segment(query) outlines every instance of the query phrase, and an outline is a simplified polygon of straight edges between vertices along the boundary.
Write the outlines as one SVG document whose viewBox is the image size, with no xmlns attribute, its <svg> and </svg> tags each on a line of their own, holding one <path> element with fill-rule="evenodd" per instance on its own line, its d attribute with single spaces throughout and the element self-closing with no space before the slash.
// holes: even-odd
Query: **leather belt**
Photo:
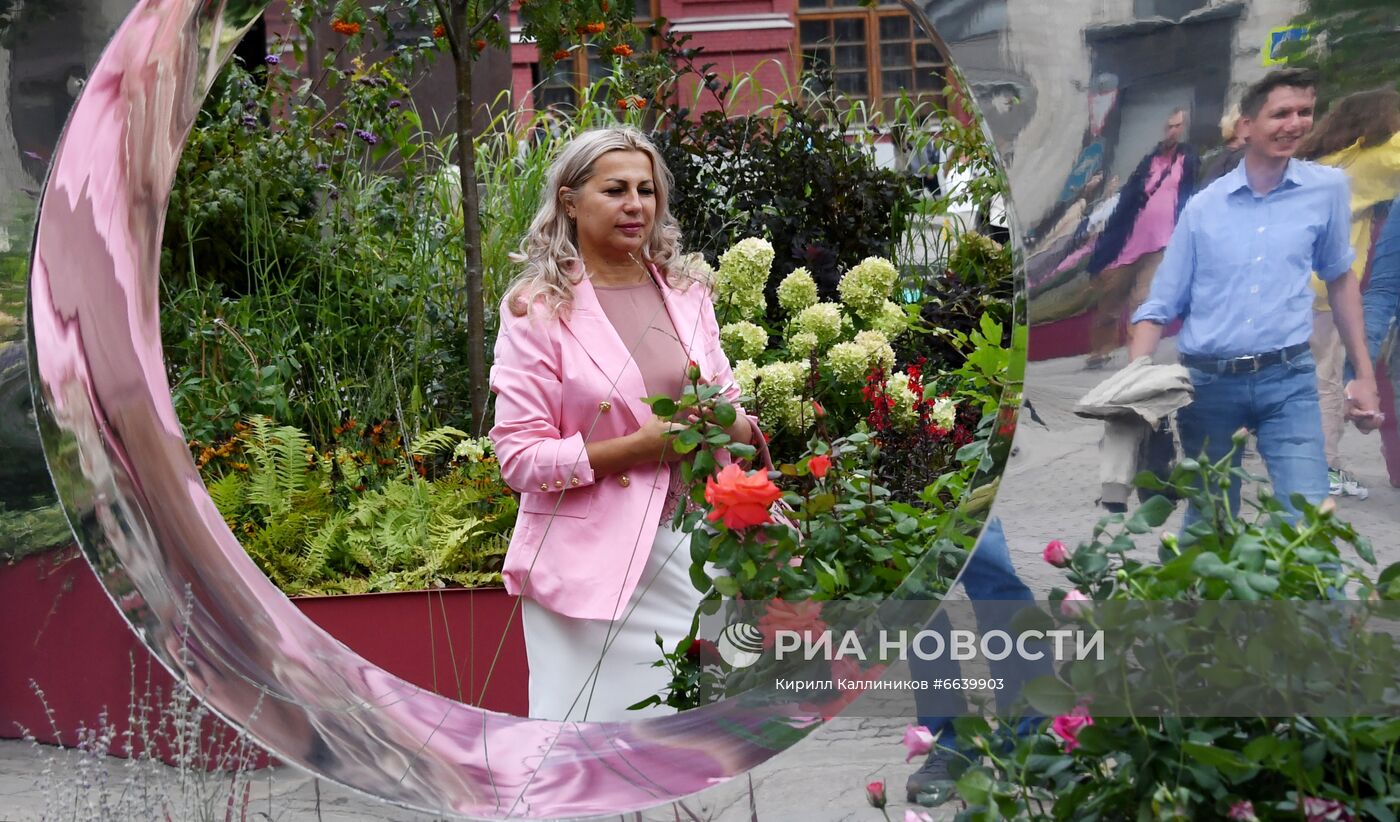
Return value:
<svg viewBox="0 0 1400 822">
<path fill-rule="evenodd" d="M 1277 350 L 1255 355 L 1227 358 L 1219 358 L 1197 355 L 1180 354 L 1179 359 L 1184 366 L 1216 374 L 1230 374 L 1255 373 L 1267 367 L 1284 363 L 1309 349 L 1309 344 L 1305 342 Z"/>
</svg>

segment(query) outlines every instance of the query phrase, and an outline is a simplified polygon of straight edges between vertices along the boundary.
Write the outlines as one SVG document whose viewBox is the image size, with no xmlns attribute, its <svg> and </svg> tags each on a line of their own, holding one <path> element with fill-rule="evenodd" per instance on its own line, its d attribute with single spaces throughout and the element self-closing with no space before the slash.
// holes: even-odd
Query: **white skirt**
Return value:
<svg viewBox="0 0 1400 822">
<path fill-rule="evenodd" d="M 690 583 L 690 536 L 664 525 L 659 528 L 637 587 L 618 621 L 580 619 L 557 614 L 527 597 L 522 599 L 522 622 L 529 668 L 529 716 L 562 721 L 615 721 L 674 713 L 674 709 L 661 704 L 630 712 L 627 707 L 663 690 L 671 678 L 665 667 L 650 667 L 662 657 L 655 638 L 659 633 L 668 653 L 688 631 L 702 596 Z"/>
</svg>

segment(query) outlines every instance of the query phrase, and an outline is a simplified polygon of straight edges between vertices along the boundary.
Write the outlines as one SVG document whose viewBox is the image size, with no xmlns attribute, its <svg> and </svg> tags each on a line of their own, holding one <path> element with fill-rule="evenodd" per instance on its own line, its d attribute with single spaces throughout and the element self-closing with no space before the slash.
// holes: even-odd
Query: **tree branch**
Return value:
<svg viewBox="0 0 1400 822">
<path fill-rule="evenodd" d="M 495 4 L 486 11 L 477 21 L 473 26 L 465 39 L 469 41 L 476 38 L 485 28 L 487 23 L 493 15 L 508 11 L 511 0 L 496 0 Z M 509 36 L 509 25 L 507 24 L 506 29 Z"/>
</svg>

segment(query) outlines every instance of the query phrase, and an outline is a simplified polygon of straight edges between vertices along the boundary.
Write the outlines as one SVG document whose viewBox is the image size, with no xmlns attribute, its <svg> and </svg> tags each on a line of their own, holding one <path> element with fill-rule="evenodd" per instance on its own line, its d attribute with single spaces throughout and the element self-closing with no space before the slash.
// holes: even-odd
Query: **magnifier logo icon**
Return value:
<svg viewBox="0 0 1400 822">
<path fill-rule="evenodd" d="M 729 625 L 721 633 L 716 644 L 720 658 L 732 668 L 737 669 L 747 668 L 758 661 L 763 651 L 763 636 L 757 627 L 751 624 L 742 622 Z"/>
</svg>

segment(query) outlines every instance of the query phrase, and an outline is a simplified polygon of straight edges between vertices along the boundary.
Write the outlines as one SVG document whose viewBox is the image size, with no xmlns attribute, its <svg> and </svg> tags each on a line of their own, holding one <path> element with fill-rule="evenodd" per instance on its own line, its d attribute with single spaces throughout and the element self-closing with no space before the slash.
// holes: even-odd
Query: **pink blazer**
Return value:
<svg viewBox="0 0 1400 822">
<path fill-rule="evenodd" d="M 656 534 L 669 480 L 666 466 L 643 464 L 610 476 L 597 476 L 590 465 L 584 443 L 624 436 L 639 429 L 651 410 L 642 400 L 647 394 L 642 375 L 600 306 L 589 279 L 574 285 L 572 311 L 549 319 L 538 301 L 527 316 L 517 318 L 503 304 L 490 381 L 496 400 L 495 424 L 490 432 L 505 482 L 521 494 L 519 514 L 502 573 L 509 593 L 527 596 L 553 611 L 573 618 L 617 620 L 639 581 Z M 653 271 L 662 291 L 665 307 L 687 353 L 710 383 L 725 386 L 724 397 L 736 403 L 740 393 L 721 345 L 709 289 L 696 284 L 683 291 L 673 290 Z"/>
</svg>

